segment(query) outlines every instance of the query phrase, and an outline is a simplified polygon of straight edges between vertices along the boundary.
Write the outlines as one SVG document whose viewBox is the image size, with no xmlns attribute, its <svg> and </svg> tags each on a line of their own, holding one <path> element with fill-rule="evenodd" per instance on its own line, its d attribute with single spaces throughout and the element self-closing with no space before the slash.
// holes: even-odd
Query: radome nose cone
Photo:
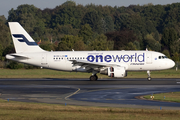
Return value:
<svg viewBox="0 0 180 120">
<path fill-rule="evenodd" d="M 171 59 L 170 66 L 170 67 L 174 67 L 175 66 L 175 62 L 172 60 Z"/>
</svg>

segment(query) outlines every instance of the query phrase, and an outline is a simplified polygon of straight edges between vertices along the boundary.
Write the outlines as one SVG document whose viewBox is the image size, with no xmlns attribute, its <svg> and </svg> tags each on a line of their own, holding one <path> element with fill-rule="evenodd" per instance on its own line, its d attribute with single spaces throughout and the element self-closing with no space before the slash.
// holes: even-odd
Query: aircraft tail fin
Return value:
<svg viewBox="0 0 180 120">
<path fill-rule="evenodd" d="M 25 30 L 18 22 L 8 22 L 10 29 L 13 41 L 15 47 L 16 53 L 20 53 L 33 52 L 43 52 L 44 50 L 39 47 L 36 43 L 31 37 Z"/>
</svg>

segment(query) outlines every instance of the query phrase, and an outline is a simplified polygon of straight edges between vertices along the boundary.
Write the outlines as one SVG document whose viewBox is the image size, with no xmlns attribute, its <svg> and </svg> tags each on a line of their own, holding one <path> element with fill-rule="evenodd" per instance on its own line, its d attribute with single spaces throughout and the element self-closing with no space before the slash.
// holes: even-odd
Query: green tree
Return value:
<svg viewBox="0 0 180 120">
<path fill-rule="evenodd" d="M 169 58 L 171 58 L 170 55 L 169 51 L 167 50 L 163 50 L 162 54 L 163 53 L 164 54 Z"/>
<path fill-rule="evenodd" d="M 180 51 L 180 41 L 178 40 L 176 41 L 168 47 L 170 47 L 171 56 L 172 55 L 176 53 L 176 52 L 179 53 Z"/>
<path fill-rule="evenodd" d="M 24 67 L 24 65 L 20 63 L 14 61 L 10 61 L 8 65 L 7 64 L 7 68 L 14 69 L 19 69 Z"/>
<path fill-rule="evenodd" d="M 5 24 L 6 20 L 6 19 L 4 15 L 0 16 L 0 21 L 3 21 Z"/>
<path fill-rule="evenodd" d="M 45 34 L 45 23 L 43 22 L 47 21 L 43 18 L 42 13 L 42 11 L 38 8 L 37 8 L 33 5 L 23 4 L 25 5 L 22 5 L 18 6 L 16 10 L 12 9 L 9 12 L 8 21 L 11 22 L 17 21 L 18 22 L 22 25 L 27 32 L 31 34 L 32 37 L 38 39 L 40 39 L 36 37 L 38 36 L 39 37 Z M 36 36 L 33 35 L 36 34 Z"/>
<path fill-rule="evenodd" d="M 114 46 L 113 47 L 114 43 L 113 41 L 107 41 L 107 37 L 104 35 L 102 34 L 98 36 L 90 43 L 89 48 L 91 50 L 112 50 Z"/>
<path fill-rule="evenodd" d="M 145 42 L 146 48 L 156 51 L 161 51 L 161 44 L 159 42 L 155 40 L 152 34 L 147 34 L 145 37 Z"/>
<path fill-rule="evenodd" d="M 57 25 L 55 29 L 54 27 L 54 32 L 56 32 L 56 35 L 62 34 L 69 35 L 77 35 L 79 31 L 76 29 L 72 29 L 74 28 L 70 25 Z"/>
<path fill-rule="evenodd" d="M 72 51 L 73 48 L 75 51 L 80 51 L 81 49 L 81 51 L 86 49 L 86 47 L 82 39 L 84 38 L 76 36 L 69 35 L 65 35 L 62 39 L 61 37 L 61 41 L 59 43 L 57 50 L 64 51 Z"/>
<path fill-rule="evenodd" d="M 83 37 L 83 40 L 86 45 L 88 45 L 92 39 L 93 33 L 93 32 L 90 26 L 88 25 L 90 24 L 86 24 L 82 26 L 80 30 L 78 35 L 79 37 Z"/>
<path fill-rule="evenodd" d="M 172 45 L 176 40 L 177 42 L 178 38 L 176 30 L 174 28 L 170 28 L 169 31 L 169 44 Z"/>
<path fill-rule="evenodd" d="M 1 22 L 0 20 L 0 44 L 1 44 L 3 48 L 1 49 L 5 49 L 8 45 L 9 46 L 11 42 L 9 29 L 2 20 Z"/>
<path fill-rule="evenodd" d="M 100 34 L 104 32 L 102 26 L 103 23 L 101 17 L 100 18 L 101 14 L 100 16 L 96 10 L 91 10 L 91 11 L 86 13 L 83 18 L 82 21 L 82 25 L 89 24 L 92 29 L 93 32 L 98 32 L 96 33 Z"/>
<path fill-rule="evenodd" d="M 53 50 L 54 52 L 55 49 L 52 43 L 48 41 L 43 41 L 40 43 L 40 47 L 45 50 L 49 51 Z"/>
<path fill-rule="evenodd" d="M 114 22 L 111 16 L 107 16 L 103 19 L 105 20 L 105 24 L 104 27 L 105 25 L 104 33 L 110 32 L 114 31 Z"/>
<path fill-rule="evenodd" d="M 111 32 L 104 34 L 107 36 L 107 40 L 109 41 L 113 41 L 114 43 L 114 48 L 112 49 L 117 50 L 126 50 L 126 47 L 130 41 L 131 42 L 133 43 L 134 41 L 138 41 L 138 39 L 132 30 L 127 29 L 123 29 L 123 30 Z"/>
<path fill-rule="evenodd" d="M 0 60 L 2 60 L 3 50 L 3 48 L 1 44 L 0 45 Z"/>
<path fill-rule="evenodd" d="M 163 31 L 162 40 L 161 40 L 163 45 L 167 47 L 169 46 L 169 29 L 167 28 L 166 27 Z"/>
<path fill-rule="evenodd" d="M 136 40 L 132 43 L 134 44 L 136 49 L 138 50 L 142 49 L 140 47 L 140 45 L 139 41 Z"/>
<path fill-rule="evenodd" d="M 125 48 L 127 50 L 137 50 L 136 46 L 131 42 L 129 42 Z"/>
<path fill-rule="evenodd" d="M 7 56 L 6 55 L 11 53 L 15 53 L 15 49 L 13 45 L 10 45 L 6 47 L 3 51 L 3 56 Z"/>
<path fill-rule="evenodd" d="M 178 52 L 175 52 L 172 57 L 173 61 L 178 62 L 179 60 L 179 56 Z"/>
<path fill-rule="evenodd" d="M 164 44 L 164 49 L 166 49 L 170 50 L 171 55 L 175 53 L 177 51 L 179 51 L 179 47 L 175 45 L 179 44 L 178 39 L 177 33 L 174 28 L 165 28 L 165 30 L 163 32 L 162 41 L 161 39 L 163 46 Z"/>
<path fill-rule="evenodd" d="M 58 25 L 72 25 L 73 28 L 79 28 L 81 23 L 81 19 L 84 14 L 83 8 L 84 10 L 84 8 L 80 6 L 76 6 L 76 3 L 72 1 L 68 1 L 62 4 L 62 5 L 57 7 L 55 13 L 54 17 L 53 18 L 53 23 L 54 21 L 53 27 L 56 27 Z"/>
</svg>

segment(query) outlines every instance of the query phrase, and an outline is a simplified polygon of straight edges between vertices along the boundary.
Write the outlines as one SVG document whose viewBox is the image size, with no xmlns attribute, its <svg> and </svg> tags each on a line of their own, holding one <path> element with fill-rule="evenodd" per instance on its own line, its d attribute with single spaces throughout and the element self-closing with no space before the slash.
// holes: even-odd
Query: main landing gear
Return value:
<svg viewBox="0 0 180 120">
<path fill-rule="evenodd" d="M 98 80 L 98 76 L 95 74 L 91 76 L 90 77 L 90 81 L 97 81 Z"/>
<path fill-rule="evenodd" d="M 148 76 L 147 80 L 150 81 L 151 81 L 150 73 L 149 69 L 147 72 Z"/>
<path fill-rule="evenodd" d="M 92 71 L 92 77 L 91 75 L 89 79 L 91 80 L 89 81 L 97 81 L 98 80 L 98 76 L 95 74 L 99 73 L 96 71 Z"/>
</svg>

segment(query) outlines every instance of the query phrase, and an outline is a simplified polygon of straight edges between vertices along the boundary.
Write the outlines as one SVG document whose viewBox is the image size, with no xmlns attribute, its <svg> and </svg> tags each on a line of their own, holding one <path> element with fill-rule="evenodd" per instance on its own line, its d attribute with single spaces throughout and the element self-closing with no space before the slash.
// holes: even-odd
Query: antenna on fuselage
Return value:
<svg viewBox="0 0 180 120">
<path fill-rule="evenodd" d="M 74 49 L 71 50 L 74 52 Z"/>
<path fill-rule="evenodd" d="M 147 47 L 146 50 L 147 51 L 148 51 Z"/>
</svg>

